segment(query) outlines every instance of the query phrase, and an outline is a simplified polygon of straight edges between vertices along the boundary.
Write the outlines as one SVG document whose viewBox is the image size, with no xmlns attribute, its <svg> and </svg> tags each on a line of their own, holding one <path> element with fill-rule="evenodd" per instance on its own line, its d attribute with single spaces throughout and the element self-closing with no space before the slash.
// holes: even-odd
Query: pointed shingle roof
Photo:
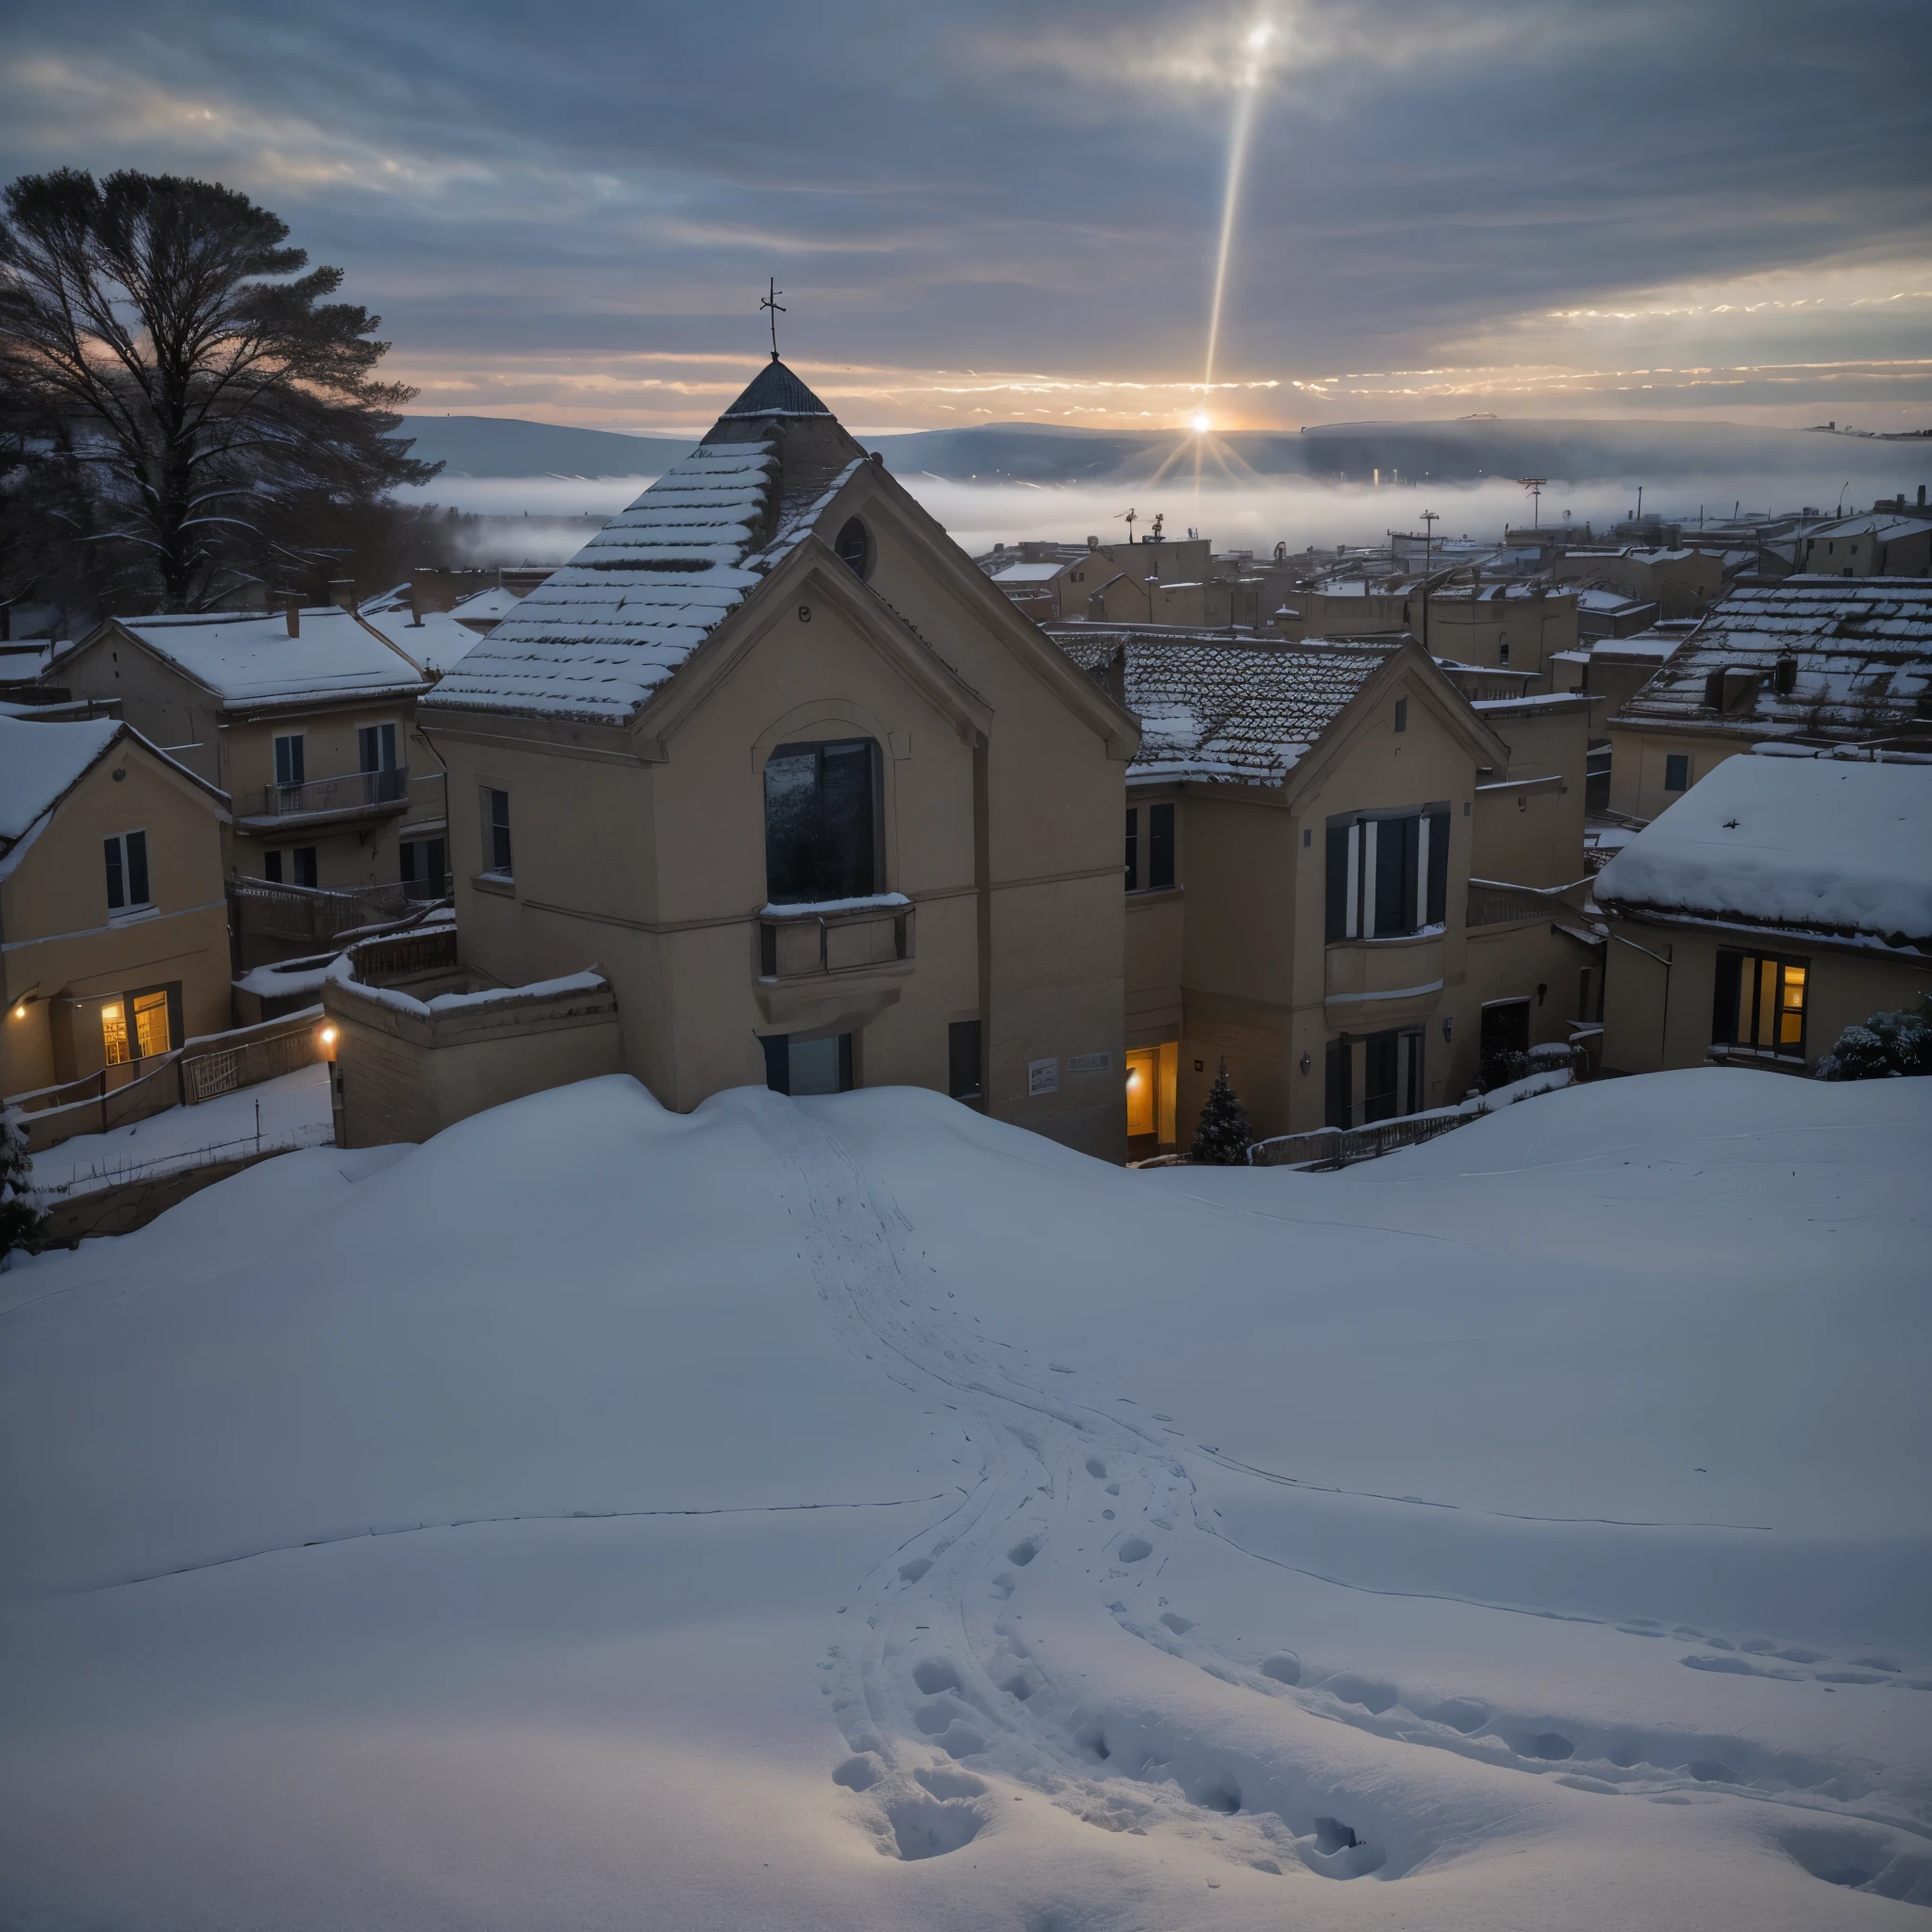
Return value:
<svg viewBox="0 0 1932 1932">
<path fill-rule="evenodd" d="M 774 417 L 831 416 L 832 412 L 785 364 L 774 357 L 759 373 L 728 409 L 722 413 L 721 422 Z"/>
</svg>

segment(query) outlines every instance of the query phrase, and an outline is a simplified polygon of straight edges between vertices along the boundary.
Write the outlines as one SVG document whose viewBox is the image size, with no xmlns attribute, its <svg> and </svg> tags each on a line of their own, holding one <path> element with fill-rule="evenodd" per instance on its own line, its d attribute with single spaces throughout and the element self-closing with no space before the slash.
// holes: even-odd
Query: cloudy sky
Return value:
<svg viewBox="0 0 1932 1932">
<path fill-rule="evenodd" d="M 1206 408 L 1217 426 L 1274 426 L 1369 417 L 1688 415 L 1891 428 L 1932 425 L 1932 58 L 1923 0 L 1273 0 L 1085 8 L 1040 0 L 70 0 L 58 7 L 7 0 L 0 55 L 0 166 L 166 169 L 221 178 L 280 212 L 313 257 L 349 270 L 348 294 L 382 313 L 391 373 L 421 387 L 418 409 L 529 417 L 614 428 L 696 429 L 742 384 L 764 342 L 756 297 L 777 277 L 786 357 L 861 431 L 1031 419 L 1100 426 L 1173 425 Z M 1251 130 L 1232 220 L 1213 389 L 1202 388 L 1235 127 Z"/>
</svg>

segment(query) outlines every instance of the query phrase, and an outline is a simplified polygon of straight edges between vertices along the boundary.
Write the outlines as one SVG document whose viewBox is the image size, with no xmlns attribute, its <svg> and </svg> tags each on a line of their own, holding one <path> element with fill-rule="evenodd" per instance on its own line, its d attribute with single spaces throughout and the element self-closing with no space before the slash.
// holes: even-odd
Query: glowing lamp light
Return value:
<svg viewBox="0 0 1932 1932">
<path fill-rule="evenodd" d="M 331 1047 L 336 1043 L 338 1037 L 338 1029 L 334 1024 L 324 1025 L 320 1032 L 319 1037 L 322 1044 L 325 1047 Z"/>
<path fill-rule="evenodd" d="M 1211 427 L 1210 418 L 1204 412 L 1196 412 L 1191 419 L 1191 426 L 1195 434 L 1206 434 Z"/>
<path fill-rule="evenodd" d="M 1139 1085 L 1142 1077 L 1140 1069 L 1129 1069 L 1127 1075 L 1127 1085 L 1131 1088 Z"/>
<path fill-rule="evenodd" d="M 15 1007 L 12 1011 L 12 1017 L 17 1020 L 25 1018 L 26 1013 L 26 1006 L 23 1003 Z"/>
</svg>

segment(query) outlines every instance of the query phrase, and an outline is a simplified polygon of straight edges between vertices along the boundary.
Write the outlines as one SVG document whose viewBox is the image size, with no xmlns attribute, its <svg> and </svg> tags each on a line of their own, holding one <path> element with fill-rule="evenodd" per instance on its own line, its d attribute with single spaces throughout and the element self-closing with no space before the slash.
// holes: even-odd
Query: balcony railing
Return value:
<svg viewBox="0 0 1932 1932">
<path fill-rule="evenodd" d="M 273 785 L 244 796 L 240 816 L 245 819 L 286 819 L 408 805 L 411 791 L 408 767 L 399 766 L 391 769 L 344 774 L 290 785 Z"/>
<path fill-rule="evenodd" d="M 1524 921 L 1553 918 L 1565 914 L 1573 918 L 1580 917 L 1576 905 L 1570 902 L 1569 894 L 1580 893 L 1588 879 L 1562 887 L 1542 889 L 1473 878 L 1469 881 L 1466 924 L 1471 928 Z"/>
<path fill-rule="evenodd" d="M 227 886 L 240 932 L 304 941 L 325 941 L 347 930 L 405 919 L 416 905 L 409 887 L 400 883 L 335 891 L 305 888 L 244 878 L 232 878 Z"/>
<path fill-rule="evenodd" d="M 913 958 L 914 945 L 914 908 L 897 893 L 855 901 L 833 901 L 819 905 L 765 908 L 760 915 L 760 974 L 767 979 L 789 980 L 854 972 Z"/>
</svg>

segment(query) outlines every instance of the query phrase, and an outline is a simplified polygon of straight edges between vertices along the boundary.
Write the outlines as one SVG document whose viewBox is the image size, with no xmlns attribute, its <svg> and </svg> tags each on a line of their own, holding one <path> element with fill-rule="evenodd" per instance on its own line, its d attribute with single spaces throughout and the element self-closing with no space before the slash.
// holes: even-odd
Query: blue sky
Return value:
<svg viewBox="0 0 1932 1932">
<path fill-rule="evenodd" d="M 873 430 L 1031 418 L 1094 426 L 1169 425 L 1205 408 L 1218 426 L 1269 426 L 1367 417 L 1682 415 L 1894 428 L 1932 424 L 1932 61 L 1921 6 L 1899 0 L 1432 4 L 1410 0 L 1089 8 L 978 0 L 940 8 L 839 0 L 802 5 L 276 4 L 84 4 L 8 9 L 0 73 L 0 161 L 8 175 L 60 165 L 163 169 L 219 177 L 281 212 L 314 258 L 340 263 L 395 343 L 390 369 L 423 390 L 417 408 L 644 429 L 701 427 L 745 378 L 762 342 L 756 302 L 769 274 L 785 289 L 784 349 L 850 423 Z M 1216 389 L 1200 389 L 1233 120 L 1249 78 L 1254 133 L 1233 225 Z"/>
</svg>

